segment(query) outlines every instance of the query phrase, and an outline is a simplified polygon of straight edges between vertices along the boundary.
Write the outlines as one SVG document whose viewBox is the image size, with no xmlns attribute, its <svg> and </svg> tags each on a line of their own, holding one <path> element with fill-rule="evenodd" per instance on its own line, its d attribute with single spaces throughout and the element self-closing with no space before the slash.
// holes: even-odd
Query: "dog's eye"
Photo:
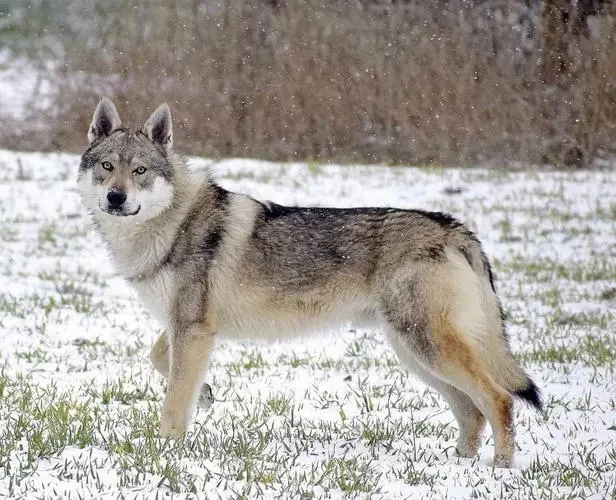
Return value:
<svg viewBox="0 0 616 500">
<path fill-rule="evenodd" d="M 147 169 L 145 167 L 141 166 L 134 170 L 134 174 L 137 175 L 141 175 L 145 173 Z"/>
<path fill-rule="evenodd" d="M 113 165 L 108 161 L 103 161 L 101 165 L 102 165 L 103 169 L 110 171 L 114 170 L 113 169 Z"/>
</svg>

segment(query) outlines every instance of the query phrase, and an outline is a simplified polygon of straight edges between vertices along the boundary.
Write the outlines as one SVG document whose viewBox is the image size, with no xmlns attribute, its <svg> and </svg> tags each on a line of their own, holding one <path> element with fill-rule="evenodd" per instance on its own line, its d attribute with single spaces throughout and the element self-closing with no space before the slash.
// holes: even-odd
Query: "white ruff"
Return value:
<svg viewBox="0 0 616 500">
<path fill-rule="evenodd" d="M 202 185 L 202 179 L 190 174 L 185 185 L 175 187 L 161 178 L 157 178 L 152 189 L 128 194 L 141 207 L 137 215 L 124 217 L 109 214 L 100 209 L 99 202 L 102 196 L 106 196 L 106 188 L 94 185 L 91 178 L 91 173 L 79 176 L 78 185 L 84 204 L 92 213 L 105 241 L 108 245 L 115 269 L 126 279 L 138 278 L 130 282 L 151 314 L 165 326 L 167 323 L 168 313 L 174 297 L 176 281 L 172 273 L 166 271 L 157 273 L 155 277 L 151 277 L 152 271 L 157 270 L 166 257 L 173 244 L 177 230 L 189 209 L 195 194 Z M 175 196 L 177 205 L 173 210 L 163 213 L 173 202 Z"/>
</svg>

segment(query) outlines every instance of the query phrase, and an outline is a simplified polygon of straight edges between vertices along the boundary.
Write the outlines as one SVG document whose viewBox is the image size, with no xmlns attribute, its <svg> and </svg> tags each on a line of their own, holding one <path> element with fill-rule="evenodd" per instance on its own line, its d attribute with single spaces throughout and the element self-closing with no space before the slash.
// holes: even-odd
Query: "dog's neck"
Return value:
<svg viewBox="0 0 616 500">
<path fill-rule="evenodd" d="M 208 179 L 191 172 L 187 169 L 182 169 L 174 187 L 174 199 L 172 205 L 158 216 L 147 220 L 133 220 L 129 217 L 112 217 L 98 213 L 94 216 L 96 225 L 110 251 L 115 268 L 122 276 L 130 281 L 144 279 L 156 272 L 166 260 L 173 245 L 179 228 L 190 209 L 197 193 Z"/>
</svg>

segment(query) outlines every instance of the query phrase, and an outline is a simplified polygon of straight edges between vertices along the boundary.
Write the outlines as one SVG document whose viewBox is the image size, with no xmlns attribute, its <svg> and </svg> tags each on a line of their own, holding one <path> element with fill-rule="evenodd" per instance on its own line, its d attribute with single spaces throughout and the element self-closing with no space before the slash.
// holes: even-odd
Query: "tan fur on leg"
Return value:
<svg viewBox="0 0 616 500">
<path fill-rule="evenodd" d="M 169 375 L 170 355 L 169 341 L 167 337 L 167 333 L 163 332 L 157 340 L 151 350 L 150 355 L 151 362 L 157 371 L 167 379 Z M 206 383 L 204 383 L 201 388 L 198 401 L 199 408 L 208 409 L 212 406 L 214 399 L 212 388 Z"/>
<path fill-rule="evenodd" d="M 169 345 L 166 332 L 163 332 L 159 337 L 153 346 L 150 353 L 150 359 L 155 369 L 166 378 L 169 376 L 169 366 L 170 362 L 169 357 Z"/>
<path fill-rule="evenodd" d="M 190 326 L 186 331 L 171 338 L 171 364 L 168 388 L 163 407 L 160 434 L 165 437 L 179 437 L 185 432 L 194 406 L 196 401 L 209 356 L 214 343 L 214 329 L 206 322 Z"/>
<path fill-rule="evenodd" d="M 445 323 L 442 323 L 435 334 L 442 361 L 441 369 L 442 375 L 449 383 L 467 394 L 487 418 L 493 431 L 495 444 L 494 465 L 500 467 L 510 467 L 512 462 L 514 450 L 513 404 L 511 395 L 494 381 L 487 371 L 481 359 L 471 346 L 467 344 L 466 340 Z"/>
<path fill-rule="evenodd" d="M 420 379 L 440 393 L 448 403 L 455 417 L 459 427 L 459 435 L 456 448 L 459 455 L 466 458 L 471 458 L 475 456 L 478 450 L 485 425 L 485 418 L 468 395 L 439 378 L 427 367 L 425 363 L 421 363 L 409 344 L 401 334 L 395 331 L 388 331 L 388 336 L 397 355 L 410 371 L 416 374 Z"/>
<path fill-rule="evenodd" d="M 455 417 L 459 427 L 459 435 L 456 448 L 459 456 L 466 458 L 471 458 L 475 457 L 478 451 L 485 426 L 486 419 L 467 394 L 448 384 L 443 383 L 438 389 L 448 402 L 451 410 Z"/>
</svg>

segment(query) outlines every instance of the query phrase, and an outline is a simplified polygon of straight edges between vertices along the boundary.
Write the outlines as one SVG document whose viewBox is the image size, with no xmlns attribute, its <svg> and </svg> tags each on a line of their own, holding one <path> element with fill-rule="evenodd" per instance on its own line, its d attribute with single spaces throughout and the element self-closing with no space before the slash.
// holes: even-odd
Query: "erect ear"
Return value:
<svg viewBox="0 0 616 500">
<path fill-rule="evenodd" d="M 173 141 L 172 124 L 171 112 L 167 103 L 163 103 L 153 112 L 145 123 L 143 129 L 144 132 L 151 141 L 162 146 L 167 150 L 171 149 Z"/>
<path fill-rule="evenodd" d="M 110 99 L 106 97 L 102 97 L 94 113 L 93 118 L 88 133 L 88 140 L 90 144 L 98 138 L 109 136 L 114 131 L 118 129 L 121 125 L 121 121 L 118 113 L 114 105 Z"/>
</svg>

